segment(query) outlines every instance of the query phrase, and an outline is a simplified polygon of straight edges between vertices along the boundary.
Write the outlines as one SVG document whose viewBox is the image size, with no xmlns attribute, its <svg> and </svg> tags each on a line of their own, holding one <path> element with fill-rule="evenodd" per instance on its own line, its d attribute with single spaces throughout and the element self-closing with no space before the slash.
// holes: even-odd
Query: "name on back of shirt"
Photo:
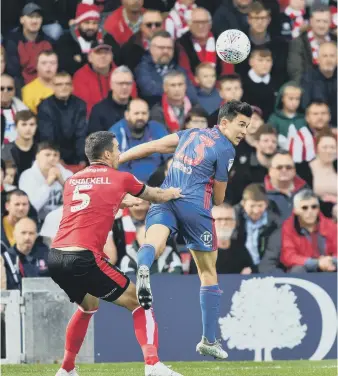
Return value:
<svg viewBox="0 0 338 376">
<path fill-rule="evenodd" d="M 74 178 L 69 179 L 69 183 L 71 186 L 82 185 L 106 185 L 111 184 L 109 177 L 95 177 L 93 178 L 88 178 L 72 179 Z"/>
</svg>

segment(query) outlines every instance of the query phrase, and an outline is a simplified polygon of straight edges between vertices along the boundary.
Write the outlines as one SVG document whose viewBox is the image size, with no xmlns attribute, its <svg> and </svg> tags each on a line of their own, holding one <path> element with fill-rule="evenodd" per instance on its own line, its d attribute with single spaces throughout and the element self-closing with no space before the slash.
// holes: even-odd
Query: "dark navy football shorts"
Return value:
<svg viewBox="0 0 338 376">
<path fill-rule="evenodd" d="M 213 219 L 210 210 L 205 209 L 189 202 L 180 200 L 176 200 L 165 203 L 152 205 L 146 217 L 146 229 L 155 224 L 160 224 L 169 228 L 172 236 L 179 232 L 183 237 L 189 249 L 199 251 L 213 251 L 217 249 L 217 239 Z"/>
</svg>

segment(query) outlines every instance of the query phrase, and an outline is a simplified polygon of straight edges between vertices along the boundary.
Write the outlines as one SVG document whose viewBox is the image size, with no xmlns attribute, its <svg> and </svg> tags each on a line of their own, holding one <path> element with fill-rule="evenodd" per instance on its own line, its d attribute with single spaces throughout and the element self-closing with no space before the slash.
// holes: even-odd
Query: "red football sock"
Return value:
<svg viewBox="0 0 338 376">
<path fill-rule="evenodd" d="M 154 314 L 152 309 L 148 310 L 145 310 L 141 307 L 139 307 L 133 311 L 133 315 L 135 334 L 143 353 L 145 364 L 152 365 L 156 364 L 159 360 L 157 352 L 158 346 L 158 328 L 157 324 L 155 320 Z"/>
<path fill-rule="evenodd" d="M 88 312 L 84 311 L 79 307 L 77 311 L 73 315 L 68 324 L 66 331 L 65 352 L 63 362 L 61 368 L 65 369 L 68 372 L 75 368 L 75 359 L 80 349 L 85 337 L 91 317 L 97 310 L 92 311 Z"/>
</svg>

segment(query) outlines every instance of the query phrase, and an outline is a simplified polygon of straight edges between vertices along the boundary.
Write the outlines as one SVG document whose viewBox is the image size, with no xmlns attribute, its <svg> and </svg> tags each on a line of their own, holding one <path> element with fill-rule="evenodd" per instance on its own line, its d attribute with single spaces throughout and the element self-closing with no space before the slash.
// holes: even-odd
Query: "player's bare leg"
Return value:
<svg viewBox="0 0 338 376">
<path fill-rule="evenodd" d="M 203 333 L 201 342 L 197 345 L 196 350 L 202 355 L 209 355 L 219 359 L 225 359 L 229 356 L 223 349 L 220 342 L 216 340 L 216 329 L 219 317 L 219 310 L 221 293 L 222 293 L 218 285 L 218 281 L 216 269 L 217 253 L 219 251 L 208 252 L 196 251 L 190 250 L 195 261 L 201 282 L 200 295 L 200 302 L 202 315 Z"/>
<path fill-rule="evenodd" d="M 137 256 L 138 264 L 136 288 L 139 304 L 146 310 L 151 308 L 153 300 L 150 283 L 150 269 L 155 259 L 157 259 L 162 253 L 165 248 L 170 232 L 169 228 L 160 224 L 156 224 L 151 226 L 150 226 L 146 233 L 145 243 L 140 248 Z"/>
<path fill-rule="evenodd" d="M 55 376 L 79 376 L 75 369 L 75 360 L 83 342 L 89 325 L 90 320 L 93 315 L 98 309 L 99 303 L 99 299 L 87 293 L 82 302 L 78 307 L 77 311 L 75 312 L 70 320 L 66 330 L 65 350 L 63 362 L 61 367 Z"/>
</svg>

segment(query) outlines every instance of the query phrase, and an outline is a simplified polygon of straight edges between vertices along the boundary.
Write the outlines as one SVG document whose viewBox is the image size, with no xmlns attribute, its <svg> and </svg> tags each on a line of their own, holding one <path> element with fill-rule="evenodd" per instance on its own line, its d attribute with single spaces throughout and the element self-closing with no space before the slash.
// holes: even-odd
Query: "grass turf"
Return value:
<svg viewBox="0 0 338 376">
<path fill-rule="evenodd" d="M 253 362 L 169 362 L 165 363 L 171 365 L 175 371 L 180 372 L 185 376 L 337 376 L 337 360 L 330 360 L 328 361 L 281 361 L 257 363 Z M 77 366 L 80 376 L 144 376 L 144 366 L 140 363 L 99 363 L 97 364 L 85 364 Z M 2 365 L 1 370 L 3 376 L 26 376 L 30 375 L 49 376 L 54 376 L 59 365 Z"/>
</svg>

